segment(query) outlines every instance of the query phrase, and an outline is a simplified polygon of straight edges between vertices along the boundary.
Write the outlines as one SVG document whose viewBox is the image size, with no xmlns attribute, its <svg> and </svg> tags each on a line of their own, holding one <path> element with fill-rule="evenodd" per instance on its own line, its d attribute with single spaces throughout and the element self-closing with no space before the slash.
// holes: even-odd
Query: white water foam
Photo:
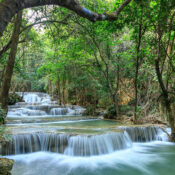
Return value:
<svg viewBox="0 0 175 175">
<path fill-rule="evenodd" d="M 105 155 L 88 157 L 76 157 L 68 156 L 60 154 L 44 152 L 40 152 L 29 154 L 20 155 L 12 156 L 7 157 L 15 160 L 15 164 L 12 173 L 14 175 L 55 175 L 73 175 L 80 174 L 78 175 L 90 174 L 94 175 L 96 174 L 101 175 L 105 175 L 107 170 L 111 173 L 110 175 L 122 174 L 122 175 L 130 173 L 131 174 L 135 174 L 154 175 L 148 168 L 148 166 L 157 162 L 164 164 L 164 159 L 156 153 L 151 152 L 149 145 L 154 147 L 159 146 L 164 146 L 163 142 L 152 142 L 148 144 L 135 144 L 132 148 L 125 150 L 120 151 Z"/>
</svg>

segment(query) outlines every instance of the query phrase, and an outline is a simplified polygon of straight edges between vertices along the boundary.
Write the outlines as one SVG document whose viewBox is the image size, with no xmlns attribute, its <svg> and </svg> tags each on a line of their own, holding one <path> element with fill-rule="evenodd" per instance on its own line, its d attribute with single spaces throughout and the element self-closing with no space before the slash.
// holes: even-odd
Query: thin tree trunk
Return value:
<svg viewBox="0 0 175 175">
<path fill-rule="evenodd" d="M 61 95 L 61 93 L 60 80 L 58 76 L 57 83 L 57 93 L 58 97 L 57 98 L 60 106 L 62 104 Z"/>
<path fill-rule="evenodd" d="M 142 38 L 142 15 L 141 15 L 139 27 L 138 39 L 137 48 L 136 64 L 135 77 L 135 84 L 134 82 L 135 86 L 135 103 L 134 118 L 134 124 L 137 124 L 138 122 L 137 110 L 138 102 L 138 82 L 139 66 L 140 54 L 140 50 Z"/>
<path fill-rule="evenodd" d="M 77 88 L 77 86 L 75 90 L 76 96 L 76 104 L 77 106 L 79 102 L 78 97 L 78 92 L 79 92 Z"/>
<path fill-rule="evenodd" d="M 53 91 L 52 83 L 50 79 L 48 81 L 48 87 L 49 93 L 51 97 L 52 100 L 54 100 Z"/>
<path fill-rule="evenodd" d="M 114 101 L 116 113 L 116 119 L 120 119 L 119 106 L 118 102 L 118 98 L 116 94 L 114 97 Z"/>
<path fill-rule="evenodd" d="M 119 103 L 119 95 L 118 95 L 120 80 L 120 68 L 118 64 L 117 69 L 117 77 L 115 78 L 116 84 L 116 89 L 114 90 L 115 96 L 114 94 L 114 99 L 116 114 L 116 118 L 119 119 L 120 119 Z M 119 59 L 118 57 L 118 61 L 119 63 Z"/>
<path fill-rule="evenodd" d="M 11 49 L 5 72 L 2 84 L 2 86 L 0 94 L 0 102 L 2 106 L 6 113 L 8 112 L 8 99 L 9 91 L 11 83 L 11 79 L 13 74 L 14 64 L 15 66 L 15 61 L 17 50 L 18 42 L 19 40 L 20 28 L 22 20 L 22 11 L 20 11 L 17 15 L 15 22 L 14 29 L 12 37 L 12 41 L 10 49 Z"/>
<path fill-rule="evenodd" d="M 65 78 L 63 78 L 62 87 L 62 100 L 64 106 L 65 104 Z"/>
<path fill-rule="evenodd" d="M 134 82 L 135 86 L 135 103 L 134 118 L 134 124 L 137 124 L 138 119 L 137 114 L 138 99 L 138 80 L 139 66 L 139 56 L 140 52 L 141 38 L 141 26 L 138 28 L 140 28 L 139 31 L 139 39 L 137 49 L 136 65 L 135 78 L 135 84 Z"/>
<path fill-rule="evenodd" d="M 64 92 L 65 100 L 66 105 L 68 103 L 69 93 L 67 88 L 69 83 L 68 79 L 66 79 L 65 82 Z"/>
</svg>

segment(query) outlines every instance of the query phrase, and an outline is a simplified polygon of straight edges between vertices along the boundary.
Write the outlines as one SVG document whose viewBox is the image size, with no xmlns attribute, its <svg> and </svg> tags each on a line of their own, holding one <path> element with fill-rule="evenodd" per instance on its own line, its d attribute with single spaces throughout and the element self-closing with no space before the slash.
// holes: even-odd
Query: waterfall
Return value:
<svg viewBox="0 0 175 175">
<path fill-rule="evenodd" d="M 44 133 L 26 134 L 17 135 L 13 135 L 12 140 L 11 142 L 7 142 L 1 149 L 0 152 L 2 155 L 19 154 L 30 153 L 40 151 L 45 151 L 61 153 L 66 155 L 75 156 L 87 156 L 105 154 L 113 152 L 117 150 L 124 149 L 130 147 L 131 147 L 132 143 L 126 132 L 120 132 L 116 133 L 110 133 L 102 135 L 78 135 L 74 136 L 67 134 Z"/>
<path fill-rule="evenodd" d="M 64 153 L 64 154 L 72 156 L 88 156 L 97 155 L 108 154 L 114 152 L 114 151 L 123 149 L 128 148 L 132 146 L 132 143 L 126 132 L 122 133 L 118 132 L 119 133 L 111 133 L 102 135 L 88 136 L 83 136 L 79 135 L 70 137 L 67 148 L 66 149 Z"/>
<path fill-rule="evenodd" d="M 62 134 L 44 133 L 35 133 L 33 134 L 22 134 L 14 135 L 12 136 L 12 140 L 8 142 L 2 147 L 0 151 L 2 155 L 19 154 L 30 153 L 39 151 L 43 151 L 58 152 L 63 153 L 64 149 L 64 148 L 68 143 L 68 139 L 70 136 L 66 134 Z"/>
<path fill-rule="evenodd" d="M 168 139 L 167 134 L 166 136 L 160 127 L 153 126 L 141 127 L 142 126 L 136 127 L 125 127 L 121 126 L 117 128 L 125 131 L 126 131 L 130 137 L 133 142 L 147 142 L 157 140 L 161 141 L 166 140 Z"/>
<path fill-rule="evenodd" d="M 17 117 L 24 116 L 22 117 L 29 116 L 41 116 L 46 115 L 46 112 L 45 111 L 37 110 L 31 110 L 26 108 L 22 108 L 17 110 L 15 109 L 13 109 L 9 110 L 8 115 L 12 117 Z"/>
<path fill-rule="evenodd" d="M 20 102 L 14 105 L 10 106 L 9 107 L 9 111 L 7 117 L 10 118 L 31 117 L 29 116 L 74 116 L 81 115 L 85 110 L 86 109 L 79 106 L 59 106 L 55 101 L 51 101 L 51 97 L 48 94 L 36 92 L 29 92 L 21 93 L 23 92 L 18 92 L 19 95 L 23 97 L 23 100 L 26 102 Z"/>
<path fill-rule="evenodd" d="M 58 124 L 57 121 L 63 120 L 62 116 L 66 116 L 66 121 L 69 116 L 81 115 L 85 109 L 81 107 L 77 106 L 60 106 L 54 102 L 52 103 L 51 99 L 49 95 L 44 93 L 18 93 L 24 97 L 25 103 L 19 103 L 15 105 L 9 107 L 9 110 L 7 118 L 8 121 L 12 121 L 11 128 L 12 126 L 12 134 L 16 126 L 13 129 L 13 122 L 19 122 L 21 118 L 22 120 L 20 121 L 24 122 L 33 123 L 28 125 L 27 124 L 27 129 L 24 124 L 23 128 L 30 130 L 35 133 L 24 134 L 19 134 L 20 133 L 24 133 L 26 132 L 14 132 L 19 133 L 14 135 L 13 135 L 11 140 L 4 143 L 0 148 L 0 152 L 2 155 L 21 154 L 36 152 L 40 151 L 49 152 L 54 152 L 70 156 L 88 156 L 108 154 L 116 151 L 124 149 L 131 148 L 133 142 L 149 142 L 157 140 L 161 141 L 168 140 L 166 135 L 161 128 L 153 126 L 142 127 L 140 126 L 128 127 L 124 126 L 108 128 L 100 128 L 104 125 L 102 123 L 94 125 L 95 129 L 90 127 L 93 127 L 93 123 L 82 123 L 74 124 L 75 126 L 74 130 L 81 130 L 81 132 L 87 134 L 71 134 L 66 130 L 71 130 L 71 124 L 66 124 L 60 129 L 61 124 Z M 53 133 L 49 133 L 49 131 L 53 132 L 67 132 L 67 134 Z M 43 132 L 45 128 L 47 129 L 46 133 L 36 133 L 38 131 L 42 131 Z M 38 124 L 37 121 L 43 121 L 43 125 Z M 54 127 L 54 130 L 48 129 Z M 53 117 L 48 119 L 47 117 Z M 90 126 L 89 128 L 86 126 Z"/>
<path fill-rule="evenodd" d="M 76 115 L 80 115 L 86 110 L 84 108 L 77 106 L 74 107 L 70 106 L 65 106 L 67 107 L 53 108 L 51 109 L 49 114 L 52 115 L 56 116 L 59 115 L 67 115 L 72 116 Z"/>
<path fill-rule="evenodd" d="M 46 103 L 51 103 L 51 98 L 48 94 L 36 92 L 29 92 L 21 93 L 23 92 L 19 92 L 17 93 L 21 96 L 23 96 L 23 100 L 27 103 L 32 104 L 41 103 L 39 104 Z"/>
<path fill-rule="evenodd" d="M 163 132 L 159 127 L 117 127 L 125 131 L 117 132 L 113 132 L 104 134 L 94 135 L 74 135 L 68 134 L 46 133 L 23 134 L 13 135 L 12 137 L 12 141 L 7 142 L 3 147 L 2 146 L 0 152 L 2 155 L 19 154 L 30 153 L 40 151 L 44 151 L 55 152 L 71 156 L 88 156 L 106 154 L 111 153 L 118 150 L 129 148 L 131 147 L 133 142 L 147 142 L 157 140 L 161 140 L 166 136 L 161 137 Z"/>
<path fill-rule="evenodd" d="M 57 115 L 66 115 L 68 113 L 68 109 L 66 108 L 52 108 L 50 111 L 50 115 L 56 116 Z"/>
<path fill-rule="evenodd" d="M 79 115 L 83 114 L 83 113 L 85 110 L 86 109 L 79 106 L 71 106 L 69 107 L 68 108 L 68 114 L 66 115 Z"/>
</svg>

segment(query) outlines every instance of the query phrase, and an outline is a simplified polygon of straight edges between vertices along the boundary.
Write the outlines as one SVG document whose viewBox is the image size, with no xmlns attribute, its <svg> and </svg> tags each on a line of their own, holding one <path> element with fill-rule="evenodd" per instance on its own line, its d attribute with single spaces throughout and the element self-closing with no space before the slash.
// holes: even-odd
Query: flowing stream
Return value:
<svg viewBox="0 0 175 175">
<path fill-rule="evenodd" d="M 7 119 L 7 133 L 12 135 L 10 139 L 0 148 L 0 154 L 3 156 L 14 159 L 15 163 L 12 171 L 12 175 L 149 175 L 174 175 L 175 169 L 175 145 L 169 142 L 166 134 L 158 126 L 136 127 L 130 127 L 122 126 L 117 122 L 108 121 L 82 116 L 85 109 L 78 106 L 59 106 L 56 102 L 52 101 L 48 94 L 40 93 L 18 93 L 23 96 L 24 102 L 11 106 L 10 105 Z M 166 132 L 171 132 L 168 128 Z"/>
</svg>

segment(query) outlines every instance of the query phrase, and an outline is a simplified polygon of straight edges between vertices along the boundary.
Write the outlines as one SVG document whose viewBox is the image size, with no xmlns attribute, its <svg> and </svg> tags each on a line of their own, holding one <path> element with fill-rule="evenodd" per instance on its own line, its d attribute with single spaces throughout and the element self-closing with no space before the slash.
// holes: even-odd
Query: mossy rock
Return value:
<svg viewBox="0 0 175 175">
<path fill-rule="evenodd" d="M 0 175 L 11 175 L 11 171 L 14 163 L 14 160 L 5 158 L 0 158 Z"/>
<path fill-rule="evenodd" d="M 104 114 L 104 118 L 109 119 L 115 119 L 116 117 L 116 112 L 115 105 L 110 105 L 107 109 L 106 113 Z"/>
<path fill-rule="evenodd" d="M 15 93 L 10 93 L 8 99 L 8 105 L 13 105 L 18 102 L 23 102 L 23 98 L 17 94 Z"/>
</svg>

